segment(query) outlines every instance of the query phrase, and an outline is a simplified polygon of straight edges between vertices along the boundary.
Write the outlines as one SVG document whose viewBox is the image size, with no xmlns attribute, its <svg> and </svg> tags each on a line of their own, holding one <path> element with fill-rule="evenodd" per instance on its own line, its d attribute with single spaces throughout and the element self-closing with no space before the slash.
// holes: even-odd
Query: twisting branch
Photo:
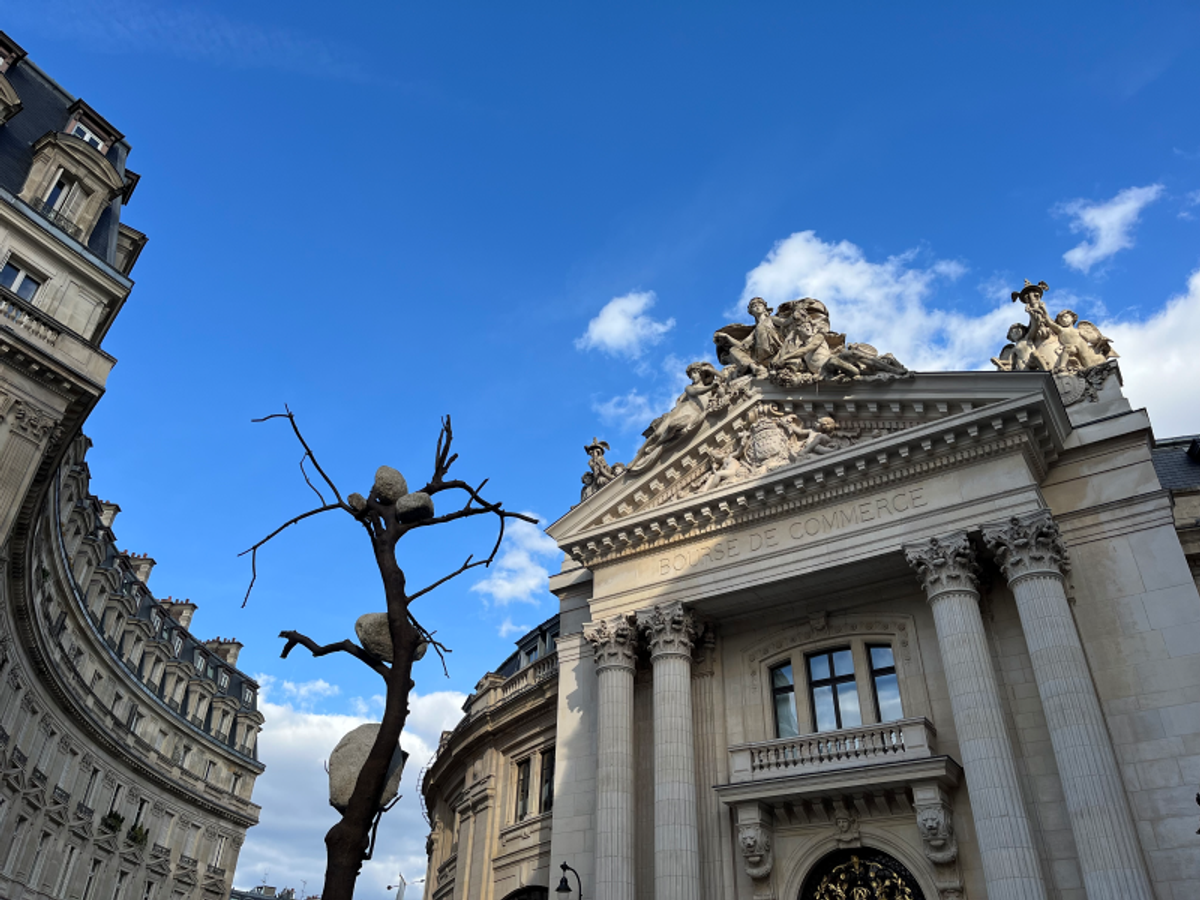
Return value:
<svg viewBox="0 0 1200 900">
<path fill-rule="evenodd" d="M 306 483 L 317 495 L 320 501 L 323 505 L 326 504 L 326 500 L 319 490 L 314 486 L 308 476 L 304 464 L 308 456 L 307 452 L 301 459 L 299 463 L 300 469 L 304 478 Z"/>
<path fill-rule="evenodd" d="M 444 654 L 452 652 L 452 650 L 439 641 L 434 638 L 435 631 L 430 631 L 420 624 L 419 622 L 410 612 L 408 615 L 409 622 L 419 634 L 428 647 L 432 647 L 438 655 L 442 665 L 445 677 L 449 678 L 447 662 Z"/>
<path fill-rule="evenodd" d="M 299 644 L 309 650 L 314 658 L 337 652 L 346 652 L 363 662 L 385 678 L 390 674 L 390 668 L 378 657 L 348 639 L 342 641 L 324 645 L 319 645 L 310 638 L 296 631 L 282 631 L 279 636 L 287 641 L 281 654 L 281 658 L 287 658 L 292 649 Z"/>
<path fill-rule="evenodd" d="M 336 504 L 328 504 L 319 508 L 311 510 L 299 515 L 288 521 L 246 550 L 238 554 L 239 557 L 251 554 L 252 572 L 252 577 L 243 601 L 242 608 L 246 606 L 257 577 L 256 562 L 257 550 L 287 528 L 309 517 L 334 509 L 349 509 L 345 504 L 340 503 Z"/>
<path fill-rule="evenodd" d="M 289 407 L 285 403 L 285 414 L 273 414 L 257 419 L 251 419 L 254 423 L 262 422 L 277 418 L 286 418 L 290 423 L 296 437 L 303 447 L 308 457 L 312 462 L 317 471 L 336 496 L 339 503 L 344 505 L 343 498 L 336 485 L 323 470 L 301 432 Z"/>
</svg>

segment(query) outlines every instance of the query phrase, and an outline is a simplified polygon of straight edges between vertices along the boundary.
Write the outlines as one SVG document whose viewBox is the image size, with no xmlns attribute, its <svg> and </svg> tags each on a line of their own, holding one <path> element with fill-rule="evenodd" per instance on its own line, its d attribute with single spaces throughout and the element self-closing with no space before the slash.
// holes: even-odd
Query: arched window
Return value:
<svg viewBox="0 0 1200 900">
<path fill-rule="evenodd" d="M 820 860 L 806 878 L 800 896 L 800 900 L 840 900 L 851 897 L 866 900 L 926 900 L 925 895 L 911 872 L 900 862 L 884 852 L 864 847 L 834 851 Z"/>
</svg>

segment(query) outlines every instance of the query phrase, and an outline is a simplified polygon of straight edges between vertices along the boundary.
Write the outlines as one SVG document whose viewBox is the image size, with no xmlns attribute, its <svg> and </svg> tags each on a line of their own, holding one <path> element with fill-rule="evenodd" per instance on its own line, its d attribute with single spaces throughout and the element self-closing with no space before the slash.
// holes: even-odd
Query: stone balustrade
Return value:
<svg viewBox="0 0 1200 900">
<path fill-rule="evenodd" d="M 738 745 L 729 748 L 732 782 L 760 781 L 790 775 L 820 773 L 841 769 L 931 757 L 934 753 L 935 728 L 927 719 L 920 717 L 833 731 Z"/>
<path fill-rule="evenodd" d="M 519 670 L 500 685 L 500 698 L 505 699 L 522 689 L 539 683 L 557 674 L 558 668 L 557 653 L 552 653 Z"/>
</svg>

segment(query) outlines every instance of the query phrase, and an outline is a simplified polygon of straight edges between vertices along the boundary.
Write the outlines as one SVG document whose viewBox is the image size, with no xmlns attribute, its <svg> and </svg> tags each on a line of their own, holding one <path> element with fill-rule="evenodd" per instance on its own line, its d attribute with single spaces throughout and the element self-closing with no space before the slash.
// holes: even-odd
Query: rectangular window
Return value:
<svg viewBox="0 0 1200 900">
<path fill-rule="evenodd" d="M 540 812 L 545 813 L 551 811 L 553 807 L 554 789 L 555 749 L 551 749 L 543 752 L 541 756 L 540 787 Z"/>
<path fill-rule="evenodd" d="M 129 875 L 129 872 L 121 871 L 118 875 L 113 891 L 111 900 L 122 900 L 125 890 Z"/>
<path fill-rule="evenodd" d="M 859 726 L 862 722 L 851 650 L 846 647 L 814 654 L 808 657 L 810 692 L 814 714 L 815 730 L 819 732 Z"/>
<path fill-rule="evenodd" d="M 880 723 L 902 719 L 903 715 L 893 652 L 891 647 L 886 645 L 868 646 L 870 659 L 872 681 L 877 709 Z"/>
<path fill-rule="evenodd" d="M 143 893 L 142 900 L 153 900 L 155 890 L 157 886 L 155 882 L 147 880 Z"/>
<path fill-rule="evenodd" d="M 193 858 L 203 828 L 198 824 L 193 824 L 189 832 L 183 853 L 183 855 Z"/>
<path fill-rule="evenodd" d="M 15 826 L 5 864 L 4 871 L 11 875 L 13 867 L 19 855 L 19 851 L 23 843 L 26 830 L 29 824 L 29 819 L 24 816 L 19 816 Z"/>
<path fill-rule="evenodd" d="M 90 807 L 94 798 L 95 789 L 101 774 L 101 770 L 97 767 L 93 767 L 84 792 L 83 801 L 84 805 Z"/>
<path fill-rule="evenodd" d="M 45 859 L 45 852 L 48 844 L 50 843 L 52 836 L 50 832 L 42 832 L 37 843 L 34 858 L 32 864 L 29 885 L 34 888 L 40 887 L 40 880 L 42 872 L 42 865 Z"/>
<path fill-rule="evenodd" d="M 209 760 L 206 764 L 204 775 L 204 781 L 209 782 L 216 769 L 216 762 Z"/>
<path fill-rule="evenodd" d="M 23 266 L 10 259 L 0 270 L 0 285 L 8 289 L 24 300 L 31 302 L 42 282 L 25 270 Z"/>
<path fill-rule="evenodd" d="M 176 819 L 175 814 L 167 811 L 160 820 L 159 829 L 159 836 L 156 843 L 169 848 Z"/>
<path fill-rule="evenodd" d="M 213 848 L 210 860 L 212 866 L 216 867 L 220 867 L 223 857 L 226 841 L 227 839 L 225 835 L 218 835 Z"/>
<path fill-rule="evenodd" d="M 241 781 L 244 776 L 240 773 L 233 773 L 231 779 L 230 792 L 235 795 L 238 795 Z"/>
<path fill-rule="evenodd" d="M 81 123 L 76 123 L 72 132 L 73 135 L 80 138 L 97 149 L 102 148 L 102 142 L 99 136 Z"/>
<path fill-rule="evenodd" d="M 782 738 L 798 736 L 799 730 L 794 697 L 794 680 L 792 664 L 786 663 L 774 667 L 770 670 L 773 701 L 775 714 L 776 736 Z"/>
<path fill-rule="evenodd" d="M 110 813 L 119 813 L 119 807 L 123 792 L 123 785 L 117 784 L 113 794 L 108 812 Z"/>
<path fill-rule="evenodd" d="M 149 807 L 149 800 L 142 798 L 139 802 L 132 826 L 143 826 L 145 815 Z"/>
<path fill-rule="evenodd" d="M 520 821 L 527 817 L 529 812 L 531 759 L 527 758 L 517 764 L 516 807 L 516 820 Z"/>
<path fill-rule="evenodd" d="M 64 865 L 61 867 L 58 879 L 54 891 L 54 897 L 63 898 L 73 873 L 73 870 L 77 861 L 78 850 L 74 845 L 68 846 Z"/>
<path fill-rule="evenodd" d="M 91 900 L 93 890 L 98 878 L 102 861 L 98 858 L 92 860 L 89 870 L 87 879 L 81 896 L 81 900 Z"/>
</svg>

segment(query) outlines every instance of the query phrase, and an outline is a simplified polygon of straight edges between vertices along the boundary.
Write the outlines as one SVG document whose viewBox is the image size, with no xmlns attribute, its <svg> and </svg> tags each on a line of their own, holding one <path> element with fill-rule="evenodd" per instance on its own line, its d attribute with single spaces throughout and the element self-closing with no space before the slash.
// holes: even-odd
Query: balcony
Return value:
<svg viewBox="0 0 1200 900">
<path fill-rule="evenodd" d="M 54 802 L 65 806 L 70 804 L 70 796 L 66 790 L 59 786 L 56 786 L 53 790 L 52 794 Z"/>
<path fill-rule="evenodd" d="M 211 864 L 207 864 L 206 871 L 208 875 L 217 877 L 224 878 L 226 871 L 225 869 Z"/>
<path fill-rule="evenodd" d="M 152 845 L 151 854 L 151 858 L 166 858 L 170 856 L 171 851 L 169 847 L 156 843 Z"/>
<path fill-rule="evenodd" d="M 178 861 L 177 867 L 180 869 L 195 869 L 199 863 L 196 859 L 183 855 L 181 855 Z"/>
<path fill-rule="evenodd" d="M 502 699 L 507 699 L 514 694 L 524 689 L 535 685 L 557 675 L 558 669 L 557 653 L 553 653 L 537 660 L 511 676 L 500 685 L 500 694 Z"/>
<path fill-rule="evenodd" d="M 88 820 L 92 820 L 95 814 L 94 809 L 82 802 L 77 802 L 75 811 L 77 818 Z"/>
<path fill-rule="evenodd" d="M 729 748 L 731 783 L 716 788 L 724 803 L 738 803 L 748 801 L 803 802 L 850 793 L 902 791 L 914 781 L 938 781 L 949 785 L 957 783 L 961 769 L 953 760 L 935 753 L 936 730 L 926 718 L 911 718 L 892 722 L 861 726 L 843 730 L 737 745 Z"/>
<path fill-rule="evenodd" d="M 39 786 L 44 786 L 47 781 L 47 775 L 39 768 L 35 766 L 31 773 L 31 779 L 33 783 Z"/>
<path fill-rule="evenodd" d="M 77 241 L 82 241 L 83 234 L 82 229 L 69 218 L 43 201 L 33 200 L 29 204 L 32 208 L 61 230 Z"/>
</svg>

